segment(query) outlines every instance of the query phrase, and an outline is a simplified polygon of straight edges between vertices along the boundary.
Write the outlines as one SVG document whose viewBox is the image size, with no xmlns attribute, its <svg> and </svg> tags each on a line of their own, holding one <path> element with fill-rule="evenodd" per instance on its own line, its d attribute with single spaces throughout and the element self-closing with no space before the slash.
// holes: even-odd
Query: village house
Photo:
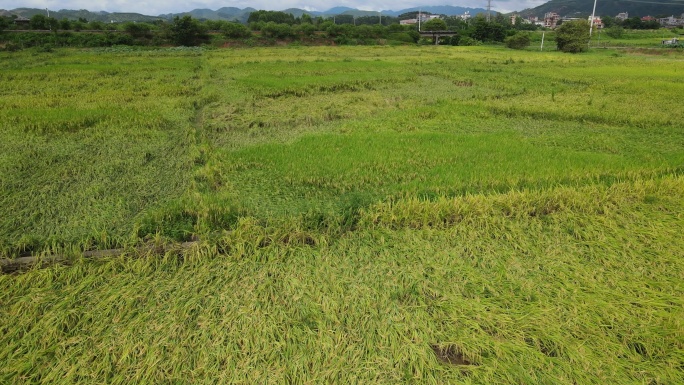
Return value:
<svg viewBox="0 0 684 385">
<path fill-rule="evenodd" d="M 594 17 L 593 26 L 594 28 L 599 29 L 603 29 L 603 23 L 600 17 Z M 591 25 L 592 21 L 591 16 L 589 16 L 587 20 Z"/>
<path fill-rule="evenodd" d="M 682 19 L 677 18 L 672 15 L 672 16 L 667 17 L 665 18 L 661 18 L 658 20 L 662 27 L 675 27 L 680 25 L 684 25 L 684 23 Z"/>
<path fill-rule="evenodd" d="M 623 21 L 628 19 L 629 17 L 629 16 L 628 12 L 621 12 L 614 18 L 617 20 Z"/>
<path fill-rule="evenodd" d="M 18 26 L 28 26 L 30 23 L 30 19 L 27 18 L 22 16 L 18 16 L 18 17 L 14 19 L 14 23 Z"/>
<path fill-rule="evenodd" d="M 417 16 L 417 18 L 404 20 L 400 20 L 400 24 L 403 25 L 410 25 L 417 24 L 420 18 L 420 22 L 423 23 L 427 21 L 440 18 L 440 16 L 438 15 L 433 15 L 429 14 L 419 13 Z"/>
<path fill-rule="evenodd" d="M 559 19 L 560 21 L 560 17 L 557 13 L 553 12 L 549 12 L 545 14 L 544 19 L 544 27 L 553 29 L 557 26 Z"/>
</svg>

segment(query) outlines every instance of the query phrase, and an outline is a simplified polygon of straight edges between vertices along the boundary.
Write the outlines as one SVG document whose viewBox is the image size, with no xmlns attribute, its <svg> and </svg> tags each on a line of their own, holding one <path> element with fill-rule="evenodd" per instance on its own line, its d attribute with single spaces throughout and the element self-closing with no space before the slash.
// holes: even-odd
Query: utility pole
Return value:
<svg viewBox="0 0 684 385">
<path fill-rule="evenodd" d="M 487 9 L 487 22 L 490 22 L 491 18 L 491 0 L 488 0 Z"/>
<path fill-rule="evenodd" d="M 590 38 L 591 38 L 594 22 L 595 16 L 595 12 L 597 0 L 594 0 L 593 10 L 592 13 L 590 25 Z"/>
<path fill-rule="evenodd" d="M 421 11 L 419 8 L 418 19 L 418 30 L 420 33 L 421 29 Z"/>
</svg>

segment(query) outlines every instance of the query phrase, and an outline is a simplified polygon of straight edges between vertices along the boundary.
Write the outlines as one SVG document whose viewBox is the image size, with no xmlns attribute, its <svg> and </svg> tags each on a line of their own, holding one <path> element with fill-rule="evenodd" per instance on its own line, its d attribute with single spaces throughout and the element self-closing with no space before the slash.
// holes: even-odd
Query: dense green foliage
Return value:
<svg viewBox="0 0 684 385">
<path fill-rule="evenodd" d="M 292 25 L 296 23 L 295 17 L 291 14 L 279 11 L 274 11 L 261 10 L 250 13 L 247 22 L 250 23 L 258 22 L 267 23 L 271 22 L 277 24 L 285 24 Z"/>
<path fill-rule="evenodd" d="M 221 26 L 220 30 L 224 33 L 226 37 L 231 38 L 247 38 L 252 35 L 250 30 L 245 26 L 241 24 L 237 23 L 226 23 Z"/>
<path fill-rule="evenodd" d="M 496 23 L 492 22 L 488 22 L 482 18 L 478 18 L 474 24 L 474 29 L 470 36 L 474 39 L 484 42 L 501 42 L 505 40 L 506 34 L 503 25 Z"/>
<path fill-rule="evenodd" d="M 177 45 L 184 46 L 191 46 L 198 45 L 200 42 L 208 40 L 207 32 L 205 27 L 195 19 L 194 19 L 189 16 L 175 17 L 170 28 L 172 41 Z"/>
<path fill-rule="evenodd" d="M 517 49 L 524 49 L 530 45 L 531 39 L 529 33 L 520 32 L 512 36 L 510 36 L 505 39 L 505 43 L 508 48 Z"/>
<path fill-rule="evenodd" d="M 557 46 L 558 49 L 564 52 L 575 53 L 587 51 L 590 38 L 589 31 L 589 23 L 583 20 L 576 21 L 571 21 L 563 23 L 556 31 L 555 37 Z"/>
<path fill-rule="evenodd" d="M 684 69 L 680 52 L 658 55 L 602 50 L 580 55 L 489 47 L 374 47 L 265 48 L 228 50 L 123 48 L 0 53 L 0 242 L 8 258 L 30 247 L 74 255 L 81 249 L 126 246 L 125 256 L 0 276 L 0 383 L 342 383 L 603 384 L 680 383 L 684 381 L 684 262 L 680 256 L 684 246 L 684 149 L 683 110 L 662 108 L 683 91 L 683 83 L 673 81 Z M 133 248 L 148 240 L 187 240 L 200 238 L 190 250 L 159 254 Z"/>
<path fill-rule="evenodd" d="M 604 32 L 610 37 L 616 39 L 620 39 L 624 34 L 624 30 L 625 29 L 620 26 L 614 26 L 609 28 Z"/>
<path fill-rule="evenodd" d="M 442 31 L 447 30 L 447 25 L 445 21 L 441 19 L 433 19 L 424 23 L 422 29 L 426 31 Z"/>
</svg>

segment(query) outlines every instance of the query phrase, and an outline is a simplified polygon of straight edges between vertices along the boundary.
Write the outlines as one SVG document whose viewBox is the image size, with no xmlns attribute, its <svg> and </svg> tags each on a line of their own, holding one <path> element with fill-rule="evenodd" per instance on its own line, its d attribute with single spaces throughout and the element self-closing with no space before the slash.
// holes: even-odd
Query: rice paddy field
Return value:
<svg viewBox="0 0 684 385">
<path fill-rule="evenodd" d="M 281 383 L 552 384 L 684 384 L 684 111 L 682 107 L 684 57 L 680 50 L 597 50 L 584 54 L 509 50 L 499 47 L 360 47 L 289 47 L 242 49 L 111 49 L 0 53 L 0 248 L 5 260 L 28 255 L 64 255 L 69 261 L 0 276 L 0 383 L 225 384 Z M 91 260 L 77 257 L 84 251 L 123 248 L 122 255 Z"/>
</svg>

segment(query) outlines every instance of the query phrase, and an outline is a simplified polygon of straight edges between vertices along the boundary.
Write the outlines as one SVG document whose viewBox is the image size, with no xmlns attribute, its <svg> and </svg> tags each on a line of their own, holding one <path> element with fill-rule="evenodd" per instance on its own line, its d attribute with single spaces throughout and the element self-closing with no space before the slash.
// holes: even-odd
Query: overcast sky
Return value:
<svg viewBox="0 0 684 385">
<path fill-rule="evenodd" d="M 213 0 L 199 1 L 176 0 L 162 1 L 132 0 L 0 0 L 0 8 L 11 9 L 23 7 L 34 8 L 47 8 L 51 10 L 70 9 L 86 9 L 90 11 L 129 12 L 141 13 L 147 15 L 156 15 L 168 13 L 178 13 L 199 8 L 206 8 L 214 10 L 223 7 L 251 8 L 271 10 L 283 10 L 289 8 L 298 8 L 319 11 L 324 11 L 337 6 L 343 6 L 365 10 L 399 10 L 418 6 L 437 5 L 447 5 L 477 8 L 486 8 L 487 0 L 458 0 L 454 1 L 408 0 L 280 0 L 237 0 L 217 1 Z M 492 9 L 503 13 L 534 7 L 546 2 L 546 0 L 492 0 Z"/>
</svg>

